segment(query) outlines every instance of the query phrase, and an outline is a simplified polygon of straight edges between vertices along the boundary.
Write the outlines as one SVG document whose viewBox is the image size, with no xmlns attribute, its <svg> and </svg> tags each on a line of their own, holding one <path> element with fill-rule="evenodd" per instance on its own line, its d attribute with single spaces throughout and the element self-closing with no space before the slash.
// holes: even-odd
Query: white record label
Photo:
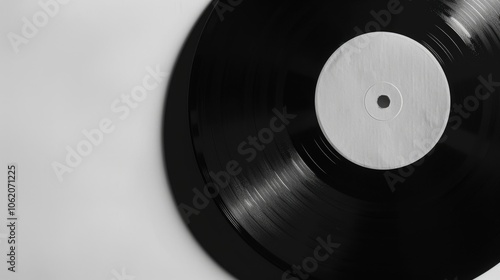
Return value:
<svg viewBox="0 0 500 280">
<path fill-rule="evenodd" d="M 332 146 L 344 157 L 357 165 L 378 170 L 396 169 L 414 163 L 430 152 L 439 141 L 446 127 L 450 111 L 450 90 L 446 76 L 438 61 L 424 46 L 410 38 L 399 34 L 384 32 L 375 32 L 358 36 L 341 46 L 329 59 L 321 72 L 316 89 L 316 111 L 321 128 Z"/>
</svg>

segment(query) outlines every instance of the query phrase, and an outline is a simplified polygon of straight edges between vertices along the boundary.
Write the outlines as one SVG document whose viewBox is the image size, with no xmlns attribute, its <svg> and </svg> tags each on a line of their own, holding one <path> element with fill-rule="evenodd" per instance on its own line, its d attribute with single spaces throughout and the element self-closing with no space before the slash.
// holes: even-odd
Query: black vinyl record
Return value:
<svg viewBox="0 0 500 280">
<path fill-rule="evenodd" d="M 474 279 L 500 263 L 500 0 L 427 0 L 273 1 L 243 0 L 239 1 L 217 1 L 211 4 L 193 31 L 177 64 L 169 90 L 165 118 L 165 157 L 168 175 L 181 212 L 193 233 L 211 256 L 239 279 Z M 361 34 L 381 31 L 404 35 L 418 42 L 433 54 L 446 74 L 451 94 L 449 123 L 441 139 L 431 152 L 414 164 L 391 170 L 375 170 L 359 166 L 346 159 L 332 147 L 321 130 L 315 110 L 315 90 L 321 70 L 331 55 L 346 42 Z"/>
</svg>

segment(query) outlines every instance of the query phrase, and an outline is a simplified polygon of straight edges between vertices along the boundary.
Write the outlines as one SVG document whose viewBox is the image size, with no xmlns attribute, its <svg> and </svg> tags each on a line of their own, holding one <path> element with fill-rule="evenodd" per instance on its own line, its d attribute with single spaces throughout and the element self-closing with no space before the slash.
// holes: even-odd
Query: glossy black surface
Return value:
<svg viewBox="0 0 500 280">
<path fill-rule="evenodd" d="M 314 108 L 315 86 L 322 67 L 335 50 L 365 29 L 366 25 L 377 21 L 373 12 L 388 11 L 388 1 L 255 1 L 245 1 L 224 14 L 224 20 L 215 12 L 209 18 L 195 54 L 189 85 L 189 128 L 199 171 L 206 183 L 213 183 L 208 173 L 226 170 L 229 162 L 237 162 L 242 171 L 221 192 L 215 203 L 240 236 L 273 267 L 283 272 L 311 257 L 318 244 L 317 238 L 330 237 L 339 247 L 309 275 L 313 279 L 473 279 L 500 262 L 500 125 L 499 121 L 500 91 L 500 2 L 483 0 L 437 1 L 399 1 L 398 14 L 391 14 L 391 20 L 369 31 L 383 31 L 399 33 L 418 41 L 436 56 L 448 78 L 453 106 L 448 126 L 441 141 L 432 152 L 416 164 L 398 170 L 384 171 L 370 170 L 355 165 L 340 156 L 327 142 L 319 127 Z M 270 127 L 270 121 L 286 109 L 287 113 L 295 116 L 283 131 L 275 133 L 271 142 L 256 147 L 255 159 L 238 148 L 243 143 Z M 479 99 L 475 93 L 485 80 L 493 80 L 480 93 L 489 93 L 489 97 Z M 202 214 L 191 219 L 203 219 L 207 223 L 219 217 Z M 238 279 L 256 279 L 240 274 Z M 187 188 L 173 183 L 173 188 Z M 182 202 L 189 202 L 187 194 Z"/>
</svg>

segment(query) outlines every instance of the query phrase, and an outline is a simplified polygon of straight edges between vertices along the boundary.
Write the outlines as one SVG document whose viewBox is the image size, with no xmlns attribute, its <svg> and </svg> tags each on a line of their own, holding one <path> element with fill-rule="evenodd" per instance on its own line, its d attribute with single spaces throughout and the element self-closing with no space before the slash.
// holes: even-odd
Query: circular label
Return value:
<svg viewBox="0 0 500 280">
<path fill-rule="evenodd" d="M 430 152 L 440 140 L 448 122 L 451 104 L 450 91 L 446 75 L 436 58 L 421 44 L 406 36 L 387 32 L 375 32 L 358 36 L 347 42 L 332 55 L 323 68 L 316 87 L 316 111 L 319 123 L 323 132 L 332 146 L 344 157 L 357 165 L 378 170 L 396 169 L 416 162 Z"/>
</svg>

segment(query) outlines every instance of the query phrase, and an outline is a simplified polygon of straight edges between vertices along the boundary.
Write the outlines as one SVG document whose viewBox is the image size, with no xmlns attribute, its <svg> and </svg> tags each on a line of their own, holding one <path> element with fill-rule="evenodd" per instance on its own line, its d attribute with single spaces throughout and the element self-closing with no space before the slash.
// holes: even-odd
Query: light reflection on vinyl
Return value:
<svg viewBox="0 0 500 280">
<path fill-rule="evenodd" d="M 210 224 L 221 226 L 220 236 L 209 230 L 211 238 L 195 233 L 201 243 L 225 238 L 245 255 L 242 259 L 269 264 L 251 276 L 235 268 L 244 264 L 229 258 L 236 252 L 215 253 L 217 246 L 205 246 L 212 256 L 239 278 L 284 279 L 369 279 L 474 279 L 500 262 L 500 109 L 500 2 L 495 0 L 373 1 L 349 1 L 244 1 L 221 18 L 216 11 L 207 11 L 199 42 L 194 41 L 191 48 L 195 53 L 192 68 L 183 70 L 191 78 L 180 94 L 189 94 L 189 100 L 178 101 L 177 111 L 180 115 L 167 115 L 166 125 L 173 123 L 167 117 L 176 118 L 183 127 L 182 149 L 189 152 L 190 168 L 200 176 L 200 185 L 183 186 L 180 173 L 168 170 L 180 203 L 192 203 L 192 187 L 202 190 L 205 183 L 219 188 L 219 195 L 211 201 L 220 211 L 208 206 L 198 214 L 188 213 L 191 228 L 198 230 L 210 228 Z M 315 107 L 316 88 L 321 71 L 333 53 L 360 33 L 388 32 L 401 35 L 418 42 L 439 64 L 447 78 L 450 99 L 448 123 L 438 141 L 417 162 L 395 169 L 364 168 L 340 153 L 321 129 Z M 319 259 L 314 253 L 325 242 L 329 242 L 331 251 L 322 246 L 327 257 Z M 166 142 L 167 162 L 179 147 Z"/>
</svg>

